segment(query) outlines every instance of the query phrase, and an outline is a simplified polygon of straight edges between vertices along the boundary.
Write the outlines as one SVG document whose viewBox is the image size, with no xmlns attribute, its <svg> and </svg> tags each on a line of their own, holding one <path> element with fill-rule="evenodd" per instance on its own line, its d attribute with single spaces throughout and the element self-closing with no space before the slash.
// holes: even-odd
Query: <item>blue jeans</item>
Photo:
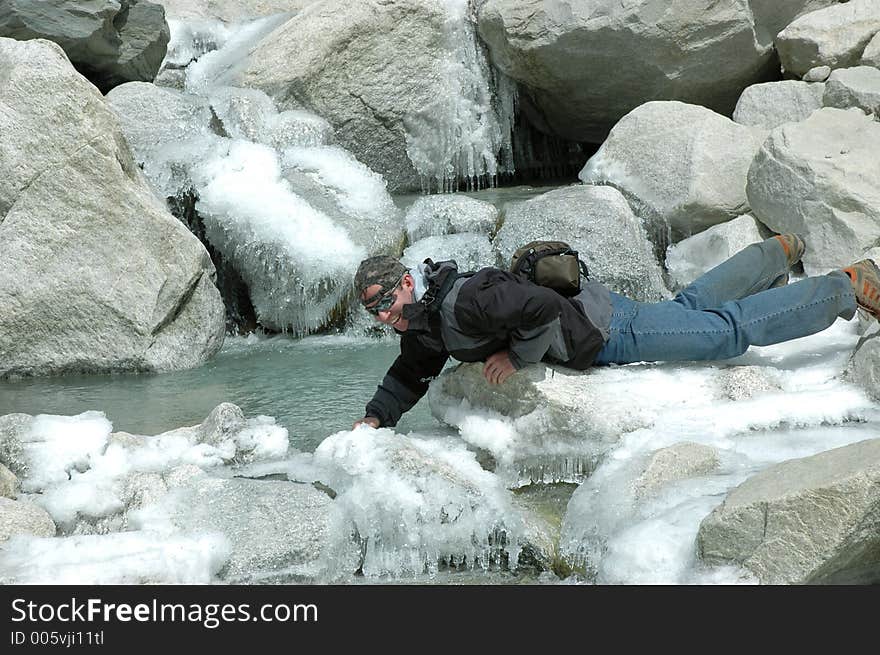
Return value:
<svg viewBox="0 0 880 655">
<path fill-rule="evenodd" d="M 772 238 L 760 243 L 752 244 L 699 278 L 683 290 L 672 300 L 656 303 L 641 303 L 611 292 L 613 311 L 609 338 L 595 361 L 596 365 L 650 361 L 722 360 L 743 354 L 750 345 L 769 345 L 813 334 L 827 328 L 839 317 L 852 318 L 857 307 L 853 289 L 848 276 L 840 270 L 770 289 L 775 280 L 788 272 L 786 256 L 779 240 Z"/>
</svg>

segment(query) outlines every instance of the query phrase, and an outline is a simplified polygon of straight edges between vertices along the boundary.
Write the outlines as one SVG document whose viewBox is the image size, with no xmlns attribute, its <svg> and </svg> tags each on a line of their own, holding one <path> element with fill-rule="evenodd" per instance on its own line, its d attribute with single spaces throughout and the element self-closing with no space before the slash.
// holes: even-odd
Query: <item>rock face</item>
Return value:
<svg viewBox="0 0 880 655">
<path fill-rule="evenodd" d="M 153 81 L 165 56 L 170 33 L 162 5 L 142 0 L 95 0 L 85 3 L 72 3 L 65 0 L 9 0 L 0 7 L 0 36 L 19 40 L 44 39 L 53 41 L 61 46 L 76 69 L 91 81 L 104 93 L 115 86 L 128 81 Z"/>
<path fill-rule="evenodd" d="M 638 217 L 634 215 L 623 196 L 614 187 L 577 185 L 552 191 L 526 201 L 507 204 L 504 210 L 504 223 L 496 236 L 495 243 L 502 267 L 507 267 L 515 250 L 533 240 L 563 240 L 576 250 L 588 266 L 590 277 L 605 284 L 615 291 L 641 301 L 656 301 L 668 295 L 659 265 L 654 257 L 646 231 Z"/>
<path fill-rule="evenodd" d="M 231 84 L 261 89 L 275 99 L 280 109 L 305 108 L 327 119 L 333 126 L 340 144 L 386 178 L 392 191 L 430 186 L 449 189 L 455 179 L 492 176 L 506 168 L 497 157 L 500 151 L 510 152 L 510 119 L 496 113 L 490 88 L 491 71 L 476 41 L 473 25 L 467 20 L 467 1 L 437 2 L 433 0 L 366 0 L 355 3 L 339 0 L 324 0 L 305 9 L 261 41 L 231 76 Z"/>
<path fill-rule="evenodd" d="M 748 173 L 747 195 L 755 216 L 776 233 L 794 232 L 804 235 L 807 244 L 821 244 L 820 248 L 808 248 L 803 260 L 807 274 L 823 273 L 856 260 L 880 238 L 880 165 L 875 154 L 880 146 L 880 125 L 859 111 L 823 108 L 801 123 L 783 125 L 772 132 L 759 151 Z"/>
<path fill-rule="evenodd" d="M 703 107 L 677 102 L 648 102 L 624 116 L 611 132 L 602 146 L 588 161 L 578 177 L 586 183 L 611 185 L 621 190 L 633 206 L 634 211 L 643 218 L 660 219 L 672 227 L 674 240 L 736 217 L 749 210 L 745 191 L 747 170 L 767 133 L 763 130 L 740 125 Z"/>
<path fill-rule="evenodd" d="M 31 535 L 41 537 L 54 537 L 56 532 L 56 526 L 47 512 L 38 506 L 28 502 L 12 500 L 5 497 L 0 497 L 0 545 L 14 535 Z"/>
<path fill-rule="evenodd" d="M 215 271 L 203 246 L 153 195 L 132 157 L 114 116 L 98 92 L 72 69 L 60 47 L 47 42 L 0 39 L 0 66 L 6 78 L 0 89 L 0 101 L 7 109 L 0 118 L 0 130 L 7 140 L 0 166 L 0 241 L 4 255 L 0 271 L 0 377 L 75 372 L 168 370 L 199 365 L 216 352 L 224 341 L 224 307 L 212 279 Z"/>
<path fill-rule="evenodd" d="M 675 288 L 683 288 L 708 271 L 749 245 L 762 240 L 757 221 L 750 215 L 744 215 L 730 221 L 713 226 L 701 232 L 670 246 L 667 251 L 666 264 L 669 277 Z"/>
<path fill-rule="evenodd" d="M 827 65 L 833 68 L 842 68 L 857 65 L 867 45 L 880 30 L 880 0 L 852 0 L 844 3 L 835 3 L 828 7 L 807 14 L 794 21 L 776 36 L 776 46 L 784 70 L 800 77 L 815 66 Z"/>
<path fill-rule="evenodd" d="M 729 493 L 725 500 L 701 524 L 697 542 L 700 558 L 709 563 L 737 563 L 752 571 L 762 583 L 773 584 L 861 583 L 876 584 L 880 577 L 880 440 L 873 439 L 771 467 L 752 477 Z"/>
<path fill-rule="evenodd" d="M 876 332 L 867 335 L 861 340 L 852 357 L 847 372 L 848 378 L 861 386 L 876 400 L 880 401 L 880 337 Z"/>
<path fill-rule="evenodd" d="M 825 85 L 821 83 L 810 83 L 794 80 L 784 80 L 753 85 L 745 89 L 738 101 L 733 114 L 733 120 L 740 124 L 760 127 L 766 129 L 772 129 L 786 122 L 798 122 L 805 119 L 814 111 L 822 107 L 822 101 Z"/>
<path fill-rule="evenodd" d="M 502 71 L 520 83 L 522 108 L 540 130 L 576 141 L 601 142 L 615 123 L 625 114 L 648 100 L 677 100 L 702 105 L 728 115 L 745 85 L 772 78 L 772 42 L 774 35 L 800 13 L 832 4 L 832 0 L 792 0 L 770 3 L 642 0 L 622 3 L 563 0 L 549 3 L 538 0 L 488 0 L 478 9 L 479 32 L 489 47 L 492 60 Z"/>
<path fill-rule="evenodd" d="M 826 84 L 823 101 L 824 105 L 829 107 L 846 108 L 857 107 L 870 114 L 880 115 L 880 69 L 870 66 L 858 66 L 853 68 L 839 69 L 832 72 Z"/>
</svg>

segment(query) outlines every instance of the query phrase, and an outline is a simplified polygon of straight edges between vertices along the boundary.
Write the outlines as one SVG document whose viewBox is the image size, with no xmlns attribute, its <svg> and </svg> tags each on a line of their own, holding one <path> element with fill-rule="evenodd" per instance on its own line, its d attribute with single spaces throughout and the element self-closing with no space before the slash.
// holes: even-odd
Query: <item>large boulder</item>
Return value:
<svg viewBox="0 0 880 655">
<path fill-rule="evenodd" d="M 162 5 L 142 0 L 95 0 L 84 3 L 72 3 L 65 0 L 9 0 L 0 5 L 0 36 L 21 40 L 46 39 L 58 43 L 64 50 L 74 67 L 104 92 L 119 84 L 132 80 L 153 81 L 165 56 L 170 33 Z"/>
<path fill-rule="evenodd" d="M 798 122 L 805 119 L 814 111 L 823 106 L 822 100 L 825 87 L 823 83 L 811 83 L 795 80 L 784 80 L 752 85 L 744 90 L 738 101 L 732 117 L 735 122 L 767 129 L 772 129 L 786 122 Z"/>
<path fill-rule="evenodd" d="M 73 70 L 59 46 L 42 40 L 18 41 L 0 38 L 0 70 L 5 71 L 0 100 L 6 109 L 0 117 L 0 128 L 6 141 L 0 165 L 0 240 L 4 254 L 0 271 L 0 377 L 78 372 L 156 371 L 198 366 L 220 349 L 224 334 L 224 307 L 213 281 L 214 268 L 204 247 L 154 196 L 132 156 L 113 113 L 97 90 Z"/>
<path fill-rule="evenodd" d="M 647 232 L 640 219 L 633 214 L 624 197 L 614 188 L 606 186 L 575 185 L 549 192 L 526 201 L 510 203 L 504 207 L 504 222 L 494 241 L 502 266 L 507 266 L 514 252 L 520 247 L 534 240 L 561 240 L 567 242 L 587 264 L 591 279 L 601 282 L 617 292 L 641 301 L 657 301 L 669 294 L 663 282 L 661 269 L 653 253 Z"/>
<path fill-rule="evenodd" d="M 775 42 L 783 68 L 787 72 L 800 77 L 813 67 L 827 65 L 833 68 L 843 68 L 857 65 L 867 45 L 880 30 L 880 0 L 852 0 L 844 3 L 835 3 L 825 8 L 804 15 L 794 21 L 778 34 Z"/>
<path fill-rule="evenodd" d="M 234 85 L 259 88 L 274 98 L 281 109 L 305 108 L 327 119 L 334 127 L 339 143 L 387 180 L 391 190 L 430 188 L 450 189 L 457 178 L 475 179 L 495 175 L 505 169 L 496 157 L 500 151 L 510 152 L 510 118 L 497 113 L 491 90 L 492 72 L 476 40 L 474 28 L 468 19 L 466 1 L 440 2 L 433 0 L 366 0 L 354 3 L 343 0 L 326 0 L 309 6 L 262 40 L 226 78 Z"/>
<path fill-rule="evenodd" d="M 875 328 L 874 330 L 862 338 L 853 354 L 847 370 L 847 378 L 859 385 L 874 399 L 880 401 L 880 336 Z"/>
<path fill-rule="evenodd" d="M 298 11 L 319 0 L 161 0 L 169 19 L 190 20 L 204 18 L 219 19 L 228 23 L 281 13 Z"/>
<path fill-rule="evenodd" d="M 880 69 L 870 66 L 857 66 L 852 68 L 838 69 L 832 72 L 825 86 L 823 101 L 825 106 L 846 109 L 856 107 L 876 116 L 880 114 Z"/>
<path fill-rule="evenodd" d="M 773 584 L 861 583 L 876 584 L 880 579 L 880 439 L 873 439 L 776 465 L 755 475 L 729 493 L 722 504 L 703 520 L 697 538 L 699 556 L 709 564 L 734 563 L 751 570 L 762 583 Z"/>
<path fill-rule="evenodd" d="M 847 111 L 833 108 L 822 108 L 800 123 L 783 125 L 773 131 L 760 149 L 748 173 L 747 195 L 754 214 L 764 224 L 777 233 L 795 232 L 804 236 L 808 245 L 803 261 L 807 274 L 823 273 L 855 261 L 880 238 L 880 167 L 876 154 L 880 146 L 880 125 L 856 109 Z"/>
<path fill-rule="evenodd" d="M 587 184 L 610 184 L 623 192 L 637 213 L 647 219 L 657 219 L 671 227 L 676 240 L 741 215 L 749 209 L 745 189 L 748 169 L 766 134 L 765 130 L 738 124 L 706 108 L 679 102 L 648 102 L 632 111 L 620 120 L 601 147 L 587 162 L 579 177 Z"/>
<path fill-rule="evenodd" d="M 490 235 L 495 232 L 499 217 L 499 212 L 493 204 L 460 194 L 420 196 L 407 211 L 404 220 L 408 237 L 411 243 L 426 237 L 460 233 L 477 233 Z"/>
<path fill-rule="evenodd" d="M 799 13 L 831 4 L 833 0 L 788 0 L 784 2 L 749 3 L 737 1 L 640 0 L 636 2 L 589 1 L 489 0 L 478 9 L 479 31 L 489 47 L 492 59 L 501 70 L 521 84 L 521 107 L 540 130 L 576 141 L 601 142 L 619 118 L 646 101 L 669 99 L 702 105 L 729 115 L 743 87 L 774 77 L 773 36 Z"/>
<path fill-rule="evenodd" d="M 880 32 L 878 32 L 871 40 L 866 47 L 860 60 L 859 65 L 868 66 L 872 66 L 880 68 Z"/>
<path fill-rule="evenodd" d="M 475 233 L 460 233 L 427 237 L 416 242 L 405 249 L 401 258 L 402 263 L 411 268 L 420 264 L 427 258 L 437 261 L 447 260 L 451 259 L 456 261 L 460 272 L 475 271 L 488 266 L 493 266 L 497 265 L 496 254 L 488 237 L 484 235 Z"/>
</svg>

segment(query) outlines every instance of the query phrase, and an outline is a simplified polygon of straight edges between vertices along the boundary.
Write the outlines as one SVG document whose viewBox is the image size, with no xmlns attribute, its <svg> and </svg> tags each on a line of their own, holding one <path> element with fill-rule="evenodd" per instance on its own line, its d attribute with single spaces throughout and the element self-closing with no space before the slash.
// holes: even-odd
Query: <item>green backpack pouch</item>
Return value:
<svg viewBox="0 0 880 655">
<path fill-rule="evenodd" d="M 577 251 L 572 250 L 567 243 L 559 241 L 538 241 L 531 242 L 516 250 L 511 259 L 509 272 L 522 275 L 536 284 L 551 288 L 567 298 L 580 292 L 580 277 L 588 278 L 588 271 L 585 263 L 579 259 Z"/>
</svg>

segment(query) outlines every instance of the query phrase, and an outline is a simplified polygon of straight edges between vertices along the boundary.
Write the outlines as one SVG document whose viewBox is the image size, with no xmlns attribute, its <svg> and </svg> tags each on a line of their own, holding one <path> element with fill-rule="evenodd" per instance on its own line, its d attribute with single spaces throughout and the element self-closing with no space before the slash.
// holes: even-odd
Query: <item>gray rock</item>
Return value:
<svg viewBox="0 0 880 655">
<path fill-rule="evenodd" d="M 489 48 L 492 60 L 504 73 L 521 83 L 521 108 L 540 130 L 576 141 L 601 142 L 615 123 L 632 109 L 650 100 L 678 100 L 708 107 L 729 116 L 742 89 L 752 83 L 772 78 L 773 56 L 772 42 L 774 35 L 800 13 L 832 4 L 833 0 L 788 0 L 784 2 L 697 2 L 654 0 L 616 3 L 564 0 L 548 3 L 541 0 L 487 0 L 478 11 L 479 31 Z"/>
<path fill-rule="evenodd" d="M 880 115 L 880 69 L 870 66 L 857 66 L 852 68 L 838 69 L 832 72 L 825 86 L 823 102 L 825 106 L 845 109 L 855 107 L 859 108 L 876 116 Z"/>
<path fill-rule="evenodd" d="M 776 233 L 794 232 L 804 236 L 807 244 L 821 244 L 821 247 L 808 247 L 803 260 L 805 271 L 810 275 L 823 273 L 861 258 L 863 252 L 874 245 L 880 237 L 880 168 L 876 155 L 880 145 L 880 125 L 859 111 L 822 108 L 800 123 L 783 125 L 773 131 L 760 149 L 748 173 L 747 193 L 754 215 Z"/>
<path fill-rule="evenodd" d="M 224 306 L 213 282 L 214 268 L 204 247 L 154 196 L 133 159 L 114 116 L 98 92 L 71 68 L 59 46 L 40 40 L 22 42 L 0 38 L 0 66 L 7 79 L 0 89 L 0 102 L 9 109 L 0 119 L 0 128 L 7 140 L 7 155 L 0 163 L 0 240 L 4 254 L 0 276 L 0 377 L 78 372 L 153 371 L 192 367 L 203 363 L 221 347 L 224 335 Z"/>
<path fill-rule="evenodd" d="M 720 464 L 716 448 L 704 445 L 690 442 L 682 442 L 653 452 L 642 472 L 636 479 L 634 483 L 634 493 L 636 498 L 647 496 L 654 494 L 671 482 L 707 474 L 717 469 Z"/>
<path fill-rule="evenodd" d="M 702 521 L 697 540 L 699 556 L 709 564 L 736 563 L 750 570 L 764 584 L 876 584 L 880 577 L 880 439 L 873 439 L 773 466 L 752 477 L 729 493 L 723 503 Z"/>
<path fill-rule="evenodd" d="M 308 485 L 277 481 L 259 481 L 247 479 L 218 479 L 200 475 L 190 475 L 178 480 L 177 492 L 160 511 L 166 512 L 171 525 L 186 533 L 220 532 L 231 542 L 232 552 L 220 575 L 226 582 L 244 582 L 284 576 L 289 571 L 315 564 L 327 543 L 332 502 L 329 496 Z"/>
<path fill-rule="evenodd" d="M 818 66 L 810 69 L 803 76 L 803 81 L 812 83 L 819 82 L 825 82 L 831 73 L 831 68 L 828 66 Z"/>
<path fill-rule="evenodd" d="M 504 209 L 504 222 L 494 241 L 502 266 L 507 267 L 515 250 L 533 240 L 563 240 L 576 250 L 588 266 L 591 278 L 603 283 L 615 291 L 641 301 L 657 301 L 669 294 L 662 281 L 661 270 L 652 252 L 648 236 L 640 220 L 633 213 L 623 196 L 614 187 L 575 185 L 546 193 L 526 201 L 507 204 Z"/>
<path fill-rule="evenodd" d="M 762 238 L 757 221 L 750 215 L 746 214 L 733 220 L 718 224 L 670 246 L 666 254 L 666 265 L 670 281 L 675 289 L 682 289 L 702 275 L 752 243 L 760 242 Z"/>
<path fill-rule="evenodd" d="M 404 220 L 409 240 L 413 243 L 426 237 L 460 233 L 477 233 L 489 236 L 494 233 L 498 222 L 499 212 L 493 204 L 458 194 L 439 194 L 419 197 L 407 211 Z"/>
<path fill-rule="evenodd" d="M 0 462 L 6 466 L 18 477 L 26 477 L 29 471 L 29 466 L 24 452 L 22 436 L 29 428 L 33 417 L 27 414 L 17 413 L 0 416 Z"/>
<path fill-rule="evenodd" d="M 488 237 L 482 234 L 468 233 L 460 233 L 437 236 L 432 236 L 421 239 L 404 250 L 401 260 L 407 267 L 414 267 L 421 263 L 427 258 L 437 261 L 452 259 L 456 261 L 460 272 L 475 271 L 487 266 L 496 266 L 496 254 Z"/>
<path fill-rule="evenodd" d="M 633 206 L 634 211 L 642 217 L 667 223 L 672 229 L 675 240 L 736 217 L 749 210 L 745 191 L 747 170 L 766 135 L 766 130 L 738 124 L 703 107 L 676 102 L 649 102 L 633 110 L 619 121 L 601 147 L 588 161 L 578 177 L 586 183 L 609 184 L 621 190 Z"/>
<path fill-rule="evenodd" d="M 325 0 L 302 11 L 261 41 L 226 77 L 231 85 L 262 89 L 276 100 L 281 110 L 305 108 L 327 119 L 334 128 L 339 143 L 370 168 L 384 175 L 392 191 L 429 187 L 449 190 L 457 178 L 489 177 L 505 169 L 495 155 L 500 151 L 510 152 L 510 116 L 499 115 L 490 89 L 491 71 L 465 11 L 465 3 L 443 3 L 432 0 L 364 0 L 353 4 L 344 0 Z"/>
<path fill-rule="evenodd" d="M 24 501 L 18 501 L 0 496 L 0 543 L 4 542 L 14 535 L 31 535 L 39 537 L 54 537 L 56 533 L 56 526 L 47 512 L 35 504 Z"/>
<path fill-rule="evenodd" d="M 822 99 L 824 91 L 824 84 L 815 84 L 794 80 L 785 80 L 753 85 L 746 88 L 738 101 L 732 118 L 737 123 L 771 129 L 787 122 L 798 122 L 805 119 L 814 111 L 822 107 Z"/>
<path fill-rule="evenodd" d="M 778 371 L 774 369 L 755 366 L 732 366 L 723 370 L 718 377 L 718 383 L 723 398 L 735 401 L 747 400 L 759 394 L 770 392 L 778 392 L 782 390 L 778 380 Z"/>
<path fill-rule="evenodd" d="M 195 440 L 199 443 L 203 443 L 217 447 L 221 442 L 228 440 L 247 426 L 247 421 L 243 412 L 237 405 L 228 402 L 221 404 L 214 408 L 202 423 L 196 429 L 197 435 Z"/>
<path fill-rule="evenodd" d="M 165 68 L 159 72 L 153 82 L 157 86 L 169 88 L 181 91 L 185 89 L 186 83 L 186 71 L 182 69 Z"/>
<path fill-rule="evenodd" d="M 0 497 L 4 497 L 14 499 L 17 495 L 21 487 L 20 482 L 16 476 L 4 465 L 0 462 Z"/>
<path fill-rule="evenodd" d="M 880 29 L 880 2 L 876 0 L 852 0 L 845 3 L 835 3 L 830 6 L 804 15 L 794 21 L 778 34 L 775 43 L 784 71 L 800 77 L 813 67 L 826 65 L 832 68 L 843 68 L 857 65 L 867 44 Z"/>
<path fill-rule="evenodd" d="M 228 23 L 237 22 L 262 16 L 267 16 L 279 13 L 299 11 L 319 0 L 161 0 L 169 19 L 184 19 L 213 18 L 220 19 Z"/>
<path fill-rule="evenodd" d="M 862 55 L 859 65 L 866 66 L 872 66 L 880 68 L 880 31 L 878 31 L 867 45 Z"/>
<path fill-rule="evenodd" d="M 170 34 L 163 6 L 142 0 L 94 0 L 84 3 L 71 3 L 65 0 L 9 0 L 0 7 L 0 36 L 21 40 L 46 39 L 59 44 L 64 50 L 74 67 L 104 92 L 119 84 L 132 80 L 151 81 L 155 78 L 166 52 Z"/>
<path fill-rule="evenodd" d="M 880 335 L 876 330 L 862 338 L 853 354 L 847 370 L 847 378 L 859 385 L 874 399 L 880 401 Z"/>
</svg>

